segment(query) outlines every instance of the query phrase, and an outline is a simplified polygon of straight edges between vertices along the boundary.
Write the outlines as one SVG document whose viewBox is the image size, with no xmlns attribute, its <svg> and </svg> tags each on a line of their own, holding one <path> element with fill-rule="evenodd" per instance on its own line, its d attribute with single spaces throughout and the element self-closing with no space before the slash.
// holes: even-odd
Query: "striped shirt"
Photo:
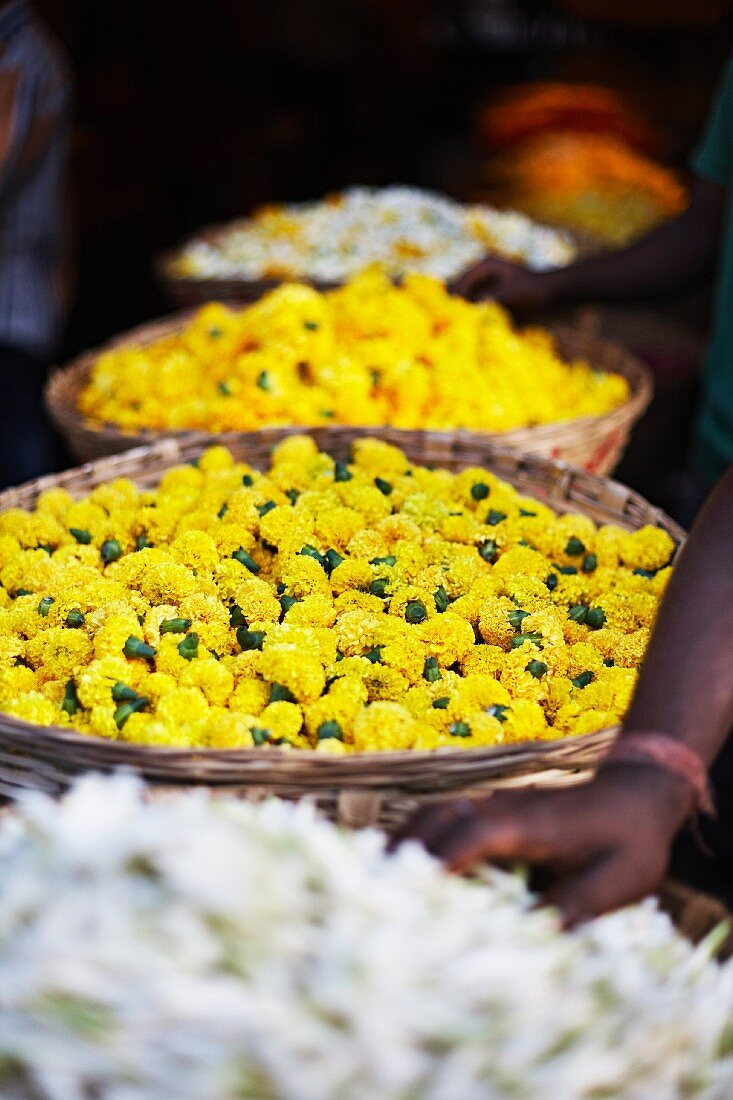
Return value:
<svg viewBox="0 0 733 1100">
<path fill-rule="evenodd" d="M 10 346 L 43 359 L 50 357 L 58 340 L 64 312 L 62 270 L 66 255 L 66 223 L 65 184 L 69 139 L 70 81 L 61 50 L 51 39 L 26 0 L 12 0 L 0 7 L 0 346 Z"/>
</svg>

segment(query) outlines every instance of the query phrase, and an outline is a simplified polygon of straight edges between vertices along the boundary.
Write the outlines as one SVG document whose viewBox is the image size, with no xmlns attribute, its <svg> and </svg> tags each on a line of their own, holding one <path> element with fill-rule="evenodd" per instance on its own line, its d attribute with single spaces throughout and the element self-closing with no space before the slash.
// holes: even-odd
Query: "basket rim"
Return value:
<svg viewBox="0 0 733 1100">
<path fill-rule="evenodd" d="M 307 771 L 323 782 L 345 780 L 360 785 L 374 785 L 382 787 L 420 784 L 420 778 L 409 774 L 426 768 L 435 772 L 443 767 L 474 776 L 495 769 L 498 758 L 506 760 L 531 752 L 534 759 L 556 763 L 566 757 L 566 767 L 578 768 L 586 754 L 604 748 L 618 732 L 618 725 L 583 735 L 573 735 L 550 740 L 528 740 L 507 745 L 438 751 L 408 750 L 399 752 L 353 753 L 343 756 L 265 749 L 201 749 L 141 745 L 78 732 L 61 726 L 39 726 L 8 714 L 0 713 L 0 745 L 29 750 L 34 759 L 43 760 L 44 751 L 84 748 L 102 757 L 97 766 L 136 766 L 143 769 L 174 762 L 228 763 L 233 781 L 239 774 L 256 783 L 258 770 L 265 771 L 265 763 L 280 770 L 282 780 L 302 781 Z M 119 466 L 133 466 L 142 472 L 152 460 L 160 460 L 159 474 L 194 457 L 215 441 L 227 444 L 227 432 L 217 437 L 200 433 L 184 444 L 170 438 L 117 455 L 105 457 L 58 474 L 51 474 L 0 493 L 0 512 L 19 505 L 30 494 L 37 496 L 50 487 L 66 487 L 78 481 L 86 488 L 119 474 Z M 649 522 L 656 520 L 675 539 L 677 555 L 685 541 L 685 532 L 665 513 L 613 479 L 592 474 L 562 462 L 533 455 L 521 456 L 515 450 L 486 442 L 486 465 L 498 465 L 503 458 L 515 465 L 518 474 L 531 469 L 553 474 L 568 495 L 575 479 L 586 487 L 618 489 L 627 501 L 642 503 L 649 512 Z M 379 772 L 390 771 L 389 779 L 374 780 Z"/>
<path fill-rule="evenodd" d="M 134 431 L 123 428 L 114 422 L 98 420 L 85 416 L 65 394 L 65 385 L 85 386 L 98 356 L 116 347 L 134 345 L 144 348 L 158 339 L 179 332 L 200 306 L 173 312 L 133 327 L 53 368 L 44 387 L 44 404 L 57 426 L 69 432 L 89 432 L 104 435 L 110 440 L 135 441 L 141 444 L 154 442 L 161 438 L 186 439 L 202 430 L 194 428 L 174 429 L 140 428 Z M 496 440 L 507 446 L 530 450 L 533 442 L 550 442 L 568 432 L 580 434 L 604 425 L 615 426 L 617 421 L 624 423 L 638 419 L 649 405 L 654 391 L 653 373 L 637 355 L 613 341 L 594 335 L 589 336 L 576 326 L 561 323 L 549 327 L 548 331 L 558 340 L 580 340 L 590 349 L 585 354 L 592 359 L 594 349 L 599 357 L 618 356 L 615 372 L 622 374 L 629 384 L 630 393 L 623 403 L 606 412 L 498 432 L 477 429 L 451 428 L 431 430 L 433 435 L 449 437 L 456 435 L 482 443 L 488 440 Z M 308 431 L 329 425 L 266 424 L 250 431 L 254 432 L 276 428 L 282 431 Z M 377 426 L 337 425 L 359 429 L 373 428 L 375 432 L 394 426 L 386 424 Z"/>
<path fill-rule="evenodd" d="M 12 730 L 19 740 L 26 740 L 37 745 L 39 741 L 52 740 L 57 744 L 108 751 L 111 763 L 123 767 L 126 759 L 111 758 L 146 755 L 160 761 L 224 759 L 236 763 L 267 763 L 277 767 L 286 761 L 294 764 L 318 761 L 319 770 L 338 772 L 358 764 L 377 769 L 387 764 L 390 769 L 412 768 L 419 761 L 438 760 L 448 763 L 492 763 L 498 746 L 503 757 L 521 756 L 529 750 L 550 758 L 567 754 L 569 749 L 578 749 L 578 756 L 586 748 L 616 735 L 621 726 L 605 727 L 600 730 L 544 741 L 529 739 L 505 745 L 465 749 L 440 748 L 433 750 L 410 750 L 351 753 L 345 756 L 331 756 L 300 750 L 289 751 L 275 745 L 269 748 L 217 749 L 195 747 L 155 746 L 109 739 L 59 725 L 41 726 L 5 713 L 0 713 L 0 745 Z M 294 767 L 287 770 L 293 773 L 300 769 Z"/>
</svg>

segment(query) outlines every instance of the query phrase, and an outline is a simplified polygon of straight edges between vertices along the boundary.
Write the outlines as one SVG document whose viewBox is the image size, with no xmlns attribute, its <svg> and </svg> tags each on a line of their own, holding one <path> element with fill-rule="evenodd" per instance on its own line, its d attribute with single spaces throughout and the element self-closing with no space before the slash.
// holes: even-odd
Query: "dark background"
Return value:
<svg viewBox="0 0 733 1100">
<path fill-rule="evenodd" d="M 302 200 L 351 183 L 405 182 L 441 188 L 460 198 L 470 198 L 477 188 L 480 157 L 474 141 L 475 108 L 495 89 L 525 79 L 553 77 L 602 81 L 629 92 L 663 133 L 668 160 L 682 164 L 701 123 L 731 41 L 730 17 L 721 18 L 713 0 L 684 3 L 566 3 L 562 7 L 525 0 L 187 0 L 39 0 L 36 5 L 65 46 L 75 73 L 77 96 L 71 185 L 77 230 L 77 293 L 63 351 L 66 356 L 168 308 L 152 276 L 153 255 L 200 225 L 235 216 L 266 200 Z M 704 312 L 698 311 L 691 323 L 704 324 Z"/>
</svg>

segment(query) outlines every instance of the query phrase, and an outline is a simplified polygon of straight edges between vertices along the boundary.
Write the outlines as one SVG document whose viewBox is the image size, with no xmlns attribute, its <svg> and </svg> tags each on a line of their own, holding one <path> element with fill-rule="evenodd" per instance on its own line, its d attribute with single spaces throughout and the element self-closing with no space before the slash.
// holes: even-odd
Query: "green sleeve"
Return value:
<svg viewBox="0 0 733 1100">
<path fill-rule="evenodd" d="M 709 118 L 707 128 L 693 155 L 691 162 L 692 169 L 697 175 L 728 187 L 733 181 L 733 61 L 729 61 L 726 66 L 716 99 Z"/>
</svg>

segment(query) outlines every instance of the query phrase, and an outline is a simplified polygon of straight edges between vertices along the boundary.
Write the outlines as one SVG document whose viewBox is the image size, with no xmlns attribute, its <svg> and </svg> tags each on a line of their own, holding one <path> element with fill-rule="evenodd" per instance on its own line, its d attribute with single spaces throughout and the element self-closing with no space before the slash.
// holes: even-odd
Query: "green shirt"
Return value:
<svg viewBox="0 0 733 1100">
<path fill-rule="evenodd" d="M 701 404 L 696 426 L 693 456 L 695 467 L 707 483 L 713 485 L 733 461 L 733 210 L 729 201 L 726 213 L 720 261 L 715 324 L 704 372 Z M 692 166 L 695 174 L 733 190 L 733 61 L 729 61 L 725 69 L 719 93 L 711 114 L 707 129 L 693 157 Z"/>
</svg>

